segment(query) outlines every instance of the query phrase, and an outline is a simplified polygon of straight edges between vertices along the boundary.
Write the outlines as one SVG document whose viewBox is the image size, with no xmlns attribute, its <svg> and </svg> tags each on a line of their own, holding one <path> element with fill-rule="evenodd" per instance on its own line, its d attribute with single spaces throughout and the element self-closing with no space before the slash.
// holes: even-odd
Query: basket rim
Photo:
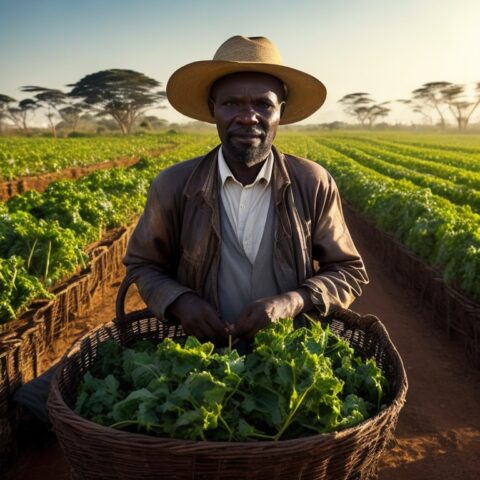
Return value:
<svg viewBox="0 0 480 480">
<path fill-rule="evenodd" d="M 161 444 L 170 447 L 190 445 L 197 451 L 214 447 L 220 447 L 224 450 L 230 448 L 235 449 L 239 447 L 250 447 L 267 448 L 282 445 L 286 447 L 294 445 L 326 442 L 332 440 L 350 436 L 374 422 L 381 422 L 384 418 L 389 416 L 394 411 L 401 408 L 405 402 L 408 388 L 408 382 L 403 362 L 384 325 L 378 320 L 375 326 L 386 339 L 390 355 L 395 358 L 401 378 L 397 393 L 390 403 L 375 415 L 353 426 L 342 430 L 283 440 L 266 440 L 246 442 L 203 440 L 191 440 L 159 436 L 116 429 L 98 424 L 79 415 L 67 405 L 59 389 L 59 381 L 64 369 L 70 358 L 79 353 L 83 341 L 92 336 L 100 330 L 111 328 L 116 325 L 116 318 L 107 323 L 96 327 L 77 340 L 64 355 L 59 363 L 52 380 L 47 405 L 49 415 L 54 425 L 52 412 L 61 410 L 63 417 L 67 419 L 72 423 L 86 427 L 93 433 L 100 435 L 104 438 L 110 436 L 116 437 L 117 442 L 128 438 L 152 446 Z M 127 314 L 128 319 L 144 312 L 140 310 Z"/>
</svg>

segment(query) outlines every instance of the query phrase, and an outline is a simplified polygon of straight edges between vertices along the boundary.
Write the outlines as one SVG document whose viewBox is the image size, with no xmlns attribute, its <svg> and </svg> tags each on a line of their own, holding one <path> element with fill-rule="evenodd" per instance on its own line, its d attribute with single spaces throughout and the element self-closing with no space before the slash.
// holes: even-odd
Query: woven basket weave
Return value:
<svg viewBox="0 0 480 480">
<path fill-rule="evenodd" d="M 380 455 L 393 434 L 399 414 L 406 398 L 407 382 L 401 358 L 390 340 L 384 327 L 375 316 L 362 316 L 348 310 L 341 311 L 329 318 L 332 330 L 349 341 L 355 351 L 363 356 L 373 356 L 391 381 L 393 389 L 393 401 L 377 415 L 354 427 L 338 432 L 282 441 L 235 442 L 191 441 L 155 437 L 107 428 L 82 418 L 72 411 L 81 377 L 91 366 L 95 358 L 98 345 L 108 339 L 113 339 L 125 345 L 140 339 L 161 340 L 167 337 L 185 336 L 180 326 L 159 322 L 147 309 L 124 315 L 123 304 L 128 284 L 125 280 L 120 288 L 117 300 L 117 320 L 94 330 L 74 345 L 64 358 L 52 383 L 48 406 L 51 420 L 62 448 L 72 469 L 72 479 L 131 479 L 224 480 L 365 479 L 375 478 Z"/>
</svg>

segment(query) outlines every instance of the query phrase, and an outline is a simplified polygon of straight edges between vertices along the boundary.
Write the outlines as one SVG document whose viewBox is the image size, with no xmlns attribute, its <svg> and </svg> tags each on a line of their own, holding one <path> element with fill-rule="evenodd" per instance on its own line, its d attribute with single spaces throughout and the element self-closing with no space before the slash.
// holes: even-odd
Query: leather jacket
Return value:
<svg viewBox="0 0 480 480">
<path fill-rule="evenodd" d="M 157 318 L 163 319 L 166 309 L 177 297 L 186 292 L 193 291 L 211 303 L 218 312 L 219 304 L 217 283 L 220 257 L 221 234 L 218 203 L 220 199 L 217 159 L 218 146 L 206 155 L 179 163 L 162 171 L 152 183 L 144 211 L 130 239 L 124 260 L 128 276 L 132 276 L 144 301 Z M 272 188 L 276 211 L 273 251 L 274 272 L 277 281 L 284 292 L 306 287 L 313 303 L 321 314 L 328 314 L 337 305 L 346 308 L 361 294 L 361 285 L 369 282 L 363 262 L 353 243 L 343 217 L 340 198 L 335 182 L 327 171 L 315 162 L 279 152 L 272 146 L 274 157 Z"/>
</svg>

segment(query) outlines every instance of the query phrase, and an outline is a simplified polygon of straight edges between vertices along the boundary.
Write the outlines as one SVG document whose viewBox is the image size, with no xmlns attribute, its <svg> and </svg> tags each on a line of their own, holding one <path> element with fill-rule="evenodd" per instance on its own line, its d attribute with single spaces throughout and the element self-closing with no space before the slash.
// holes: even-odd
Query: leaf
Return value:
<svg viewBox="0 0 480 480">
<path fill-rule="evenodd" d="M 79 393 L 76 407 L 81 414 L 105 425 L 112 425 L 116 428 L 135 427 L 145 432 L 185 439 L 231 441 L 277 440 L 334 431 L 354 425 L 378 411 L 378 399 L 388 387 L 385 377 L 372 359 L 362 360 L 345 341 L 336 337 L 328 327 L 323 328 L 318 322 L 294 331 L 291 318 L 262 330 L 255 340 L 252 353 L 243 358 L 235 351 L 222 350 L 215 352 L 211 343 L 200 343 L 197 339 L 189 338 L 182 344 L 168 338 L 157 346 L 141 342 L 130 348 L 121 348 L 117 345 L 105 344 L 98 352 L 98 365 L 94 364 L 91 370 L 105 374 L 110 369 L 117 372 L 127 393 L 123 394 L 115 377 L 110 374 L 100 380 L 87 373 Z"/>
<path fill-rule="evenodd" d="M 130 420 L 138 420 L 139 409 L 142 404 L 148 404 L 156 401 L 156 396 L 145 388 L 131 392 L 124 400 L 116 403 L 113 407 L 113 420 L 116 422 L 120 422 Z"/>
</svg>

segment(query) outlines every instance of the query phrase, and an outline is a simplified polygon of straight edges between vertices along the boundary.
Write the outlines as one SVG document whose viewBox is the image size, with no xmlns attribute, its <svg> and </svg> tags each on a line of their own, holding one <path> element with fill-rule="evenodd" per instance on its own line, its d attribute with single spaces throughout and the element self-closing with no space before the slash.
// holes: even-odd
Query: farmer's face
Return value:
<svg viewBox="0 0 480 480">
<path fill-rule="evenodd" d="M 248 166 L 254 165 L 264 160 L 269 154 L 285 105 L 283 84 L 273 76 L 259 73 L 242 72 L 226 76 L 218 80 L 212 88 L 209 103 L 211 112 L 215 120 L 219 136 L 222 142 L 222 148 L 225 156 L 230 160 L 244 163 Z"/>
</svg>

